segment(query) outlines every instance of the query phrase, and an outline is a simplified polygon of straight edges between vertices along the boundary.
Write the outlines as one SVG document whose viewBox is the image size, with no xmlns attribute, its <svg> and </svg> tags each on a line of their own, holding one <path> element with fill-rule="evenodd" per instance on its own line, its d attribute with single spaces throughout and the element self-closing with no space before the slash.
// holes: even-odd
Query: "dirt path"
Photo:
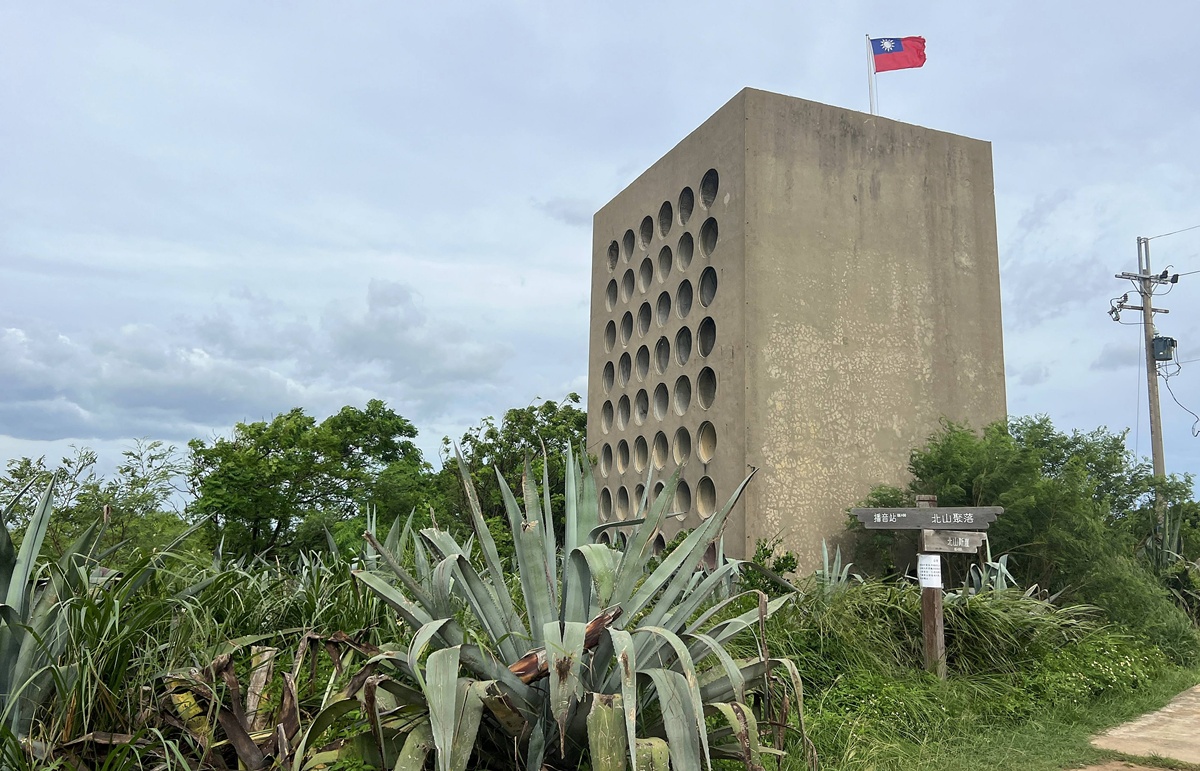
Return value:
<svg viewBox="0 0 1200 771">
<path fill-rule="evenodd" d="M 1124 755 L 1146 757 L 1155 756 L 1193 764 L 1200 764 L 1200 731 L 1196 731 L 1200 723 L 1200 686 L 1196 686 L 1180 694 L 1162 709 L 1106 731 L 1092 740 L 1094 746 L 1115 751 Z M 1120 769 L 1124 766 L 1117 765 L 1111 767 Z"/>
</svg>

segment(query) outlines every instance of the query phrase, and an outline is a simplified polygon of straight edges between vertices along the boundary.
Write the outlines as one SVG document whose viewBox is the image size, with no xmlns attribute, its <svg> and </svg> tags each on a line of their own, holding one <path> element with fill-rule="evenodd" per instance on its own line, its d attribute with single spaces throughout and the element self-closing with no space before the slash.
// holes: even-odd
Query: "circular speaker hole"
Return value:
<svg viewBox="0 0 1200 771">
<path fill-rule="evenodd" d="M 622 256 L 624 261 L 627 262 L 631 259 L 635 246 L 635 235 L 631 228 L 625 232 L 622 241 Z"/>
<path fill-rule="evenodd" d="M 697 331 L 698 343 L 698 348 L 702 357 L 708 357 L 712 352 L 715 347 L 716 337 L 716 327 L 715 322 L 711 317 L 707 317 L 701 321 Z"/>
<path fill-rule="evenodd" d="M 718 172 L 714 169 L 710 169 L 704 175 L 701 181 L 700 185 L 701 205 L 706 209 L 712 206 L 716 198 L 719 186 L 719 177 Z"/>
<path fill-rule="evenodd" d="M 639 235 L 640 237 L 640 245 L 643 249 L 648 248 L 654 237 L 654 223 L 652 217 L 646 216 L 641 222 Z"/>
<path fill-rule="evenodd" d="M 689 187 L 684 187 L 680 194 L 678 202 L 678 207 L 679 221 L 681 225 L 686 225 L 691 216 L 694 206 L 695 200 L 693 190 Z"/>
<path fill-rule="evenodd" d="M 671 229 L 673 222 L 673 209 L 672 204 L 668 201 L 664 201 L 661 206 L 659 211 L 658 218 L 659 233 L 663 236 L 667 236 Z"/>
<path fill-rule="evenodd" d="M 627 345 L 632 335 L 633 327 L 633 317 L 631 312 L 627 311 L 622 316 L 620 327 L 620 337 L 622 345 Z"/>
<path fill-rule="evenodd" d="M 638 436 L 634 442 L 634 446 L 633 459 L 634 467 L 637 472 L 643 472 L 646 468 L 648 463 L 649 455 L 648 444 L 644 436 Z"/>
<path fill-rule="evenodd" d="M 617 241 L 613 240 L 609 246 L 607 251 L 608 271 L 613 272 L 616 266 L 620 253 L 620 247 Z"/>
<path fill-rule="evenodd" d="M 656 470 L 662 470 L 667 463 L 669 450 L 668 441 L 664 432 L 658 431 L 654 438 L 652 448 L 652 459 Z M 656 494 L 661 491 L 661 486 L 656 486 L 655 490 Z"/>
<path fill-rule="evenodd" d="M 663 291 L 659 296 L 656 305 L 656 322 L 659 327 L 665 326 L 670 319 L 671 305 L 671 297 L 669 292 Z"/>
<path fill-rule="evenodd" d="M 638 283 L 639 291 L 646 292 L 653 281 L 654 273 L 654 263 L 648 256 L 641 263 L 639 268 Z"/>
<path fill-rule="evenodd" d="M 634 497 L 633 504 L 635 517 L 640 513 L 644 506 L 645 489 L 646 489 L 644 484 L 639 483 L 634 486 Z"/>
<path fill-rule="evenodd" d="M 614 409 L 611 401 L 606 400 L 603 405 L 601 411 L 601 428 L 604 433 L 608 433 L 611 429 L 613 421 Z"/>
<path fill-rule="evenodd" d="M 633 294 L 635 283 L 635 277 L 632 269 L 627 269 L 623 275 L 621 286 L 621 298 L 623 302 L 628 302 Z"/>
<path fill-rule="evenodd" d="M 654 484 L 653 493 L 653 498 L 656 499 L 662 494 L 665 487 L 665 483 L 663 481 L 659 481 Z"/>
<path fill-rule="evenodd" d="M 623 486 L 618 489 L 616 499 L 616 516 L 618 520 L 624 520 L 628 518 L 630 513 L 630 498 L 628 489 Z"/>
<path fill-rule="evenodd" d="M 673 457 L 676 464 L 681 466 L 686 464 L 690 459 L 692 450 L 690 434 L 685 427 L 680 427 L 675 433 L 673 445 Z"/>
<path fill-rule="evenodd" d="M 689 487 L 685 481 L 680 480 L 676 489 L 673 504 L 674 513 L 683 514 L 689 513 L 691 509 L 691 492 Z M 620 511 L 618 507 L 618 517 Z"/>
<path fill-rule="evenodd" d="M 670 274 L 673 266 L 673 256 L 671 247 L 664 245 L 660 251 L 658 257 L 658 281 L 661 283 L 666 281 Z"/>
<path fill-rule="evenodd" d="M 694 239 L 690 233 L 684 233 L 679 240 L 677 248 L 677 259 L 679 270 L 686 270 L 690 264 L 694 251 Z"/>
<path fill-rule="evenodd" d="M 702 272 L 699 283 L 699 300 L 702 306 L 707 307 L 711 304 L 715 296 L 717 289 L 717 274 L 714 268 L 710 266 Z"/>
<path fill-rule="evenodd" d="M 657 374 L 663 374 L 666 370 L 669 364 L 670 358 L 670 341 L 664 336 L 659 338 L 655 348 L 655 366 Z"/>
<path fill-rule="evenodd" d="M 610 361 L 605 363 L 602 374 L 602 381 L 605 392 L 610 391 L 613 385 L 615 377 L 615 369 L 612 361 Z"/>
<path fill-rule="evenodd" d="M 606 309 L 610 311 L 615 307 L 618 297 L 618 285 L 616 279 L 612 279 L 608 283 L 605 294 Z"/>
<path fill-rule="evenodd" d="M 616 325 L 614 321 L 610 320 L 605 327 L 604 340 L 604 345 L 606 352 L 611 352 L 615 346 L 616 338 Z"/>
<path fill-rule="evenodd" d="M 599 497 L 600 511 L 601 518 L 606 521 L 611 519 L 613 514 L 613 505 L 611 492 L 607 487 L 601 490 Z M 607 530 L 606 532 L 601 535 L 607 535 Z"/>
<path fill-rule="evenodd" d="M 702 254 L 706 257 L 711 257 L 716 248 L 718 240 L 718 227 L 717 222 L 714 218 L 709 218 L 702 224 L 699 236 L 700 240 L 700 247 Z"/>
<path fill-rule="evenodd" d="M 681 319 L 685 319 L 690 312 L 693 299 L 693 290 L 690 281 L 686 280 L 681 282 L 677 291 L 675 305 L 677 314 Z"/>
<path fill-rule="evenodd" d="M 629 353 L 627 352 L 622 354 L 618 362 L 617 371 L 617 381 L 619 386 L 623 388 L 628 384 L 631 370 L 631 359 Z"/>
<path fill-rule="evenodd" d="M 618 402 L 616 412 L 616 426 L 618 430 L 624 430 L 628 423 L 631 409 L 630 401 L 628 395 L 622 395 Z"/>
<path fill-rule="evenodd" d="M 701 478 L 697 484 L 696 493 L 696 506 L 697 512 L 701 518 L 708 519 L 716 510 L 716 492 L 714 483 L 710 477 L 706 476 Z"/>
<path fill-rule="evenodd" d="M 643 337 L 649 329 L 652 315 L 652 310 L 649 302 L 645 302 L 640 306 L 637 318 L 637 329 L 639 337 Z"/>
<path fill-rule="evenodd" d="M 688 327 L 682 327 L 677 333 L 675 340 L 675 354 L 677 363 L 682 367 L 686 365 L 689 359 L 692 348 L 692 333 Z"/>
<path fill-rule="evenodd" d="M 643 381 L 648 374 L 650 357 L 649 349 L 645 344 L 638 349 L 635 359 L 635 374 L 638 381 Z"/>
<path fill-rule="evenodd" d="M 600 459 L 600 470 L 603 477 L 608 477 L 612 468 L 613 456 L 612 446 L 606 443 L 601 450 Z"/>
<path fill-rule="evenodd" d="M 701 462 L 706 464 L 710 462 L 715 455 L 715 451 L 717 439 L 715 428 L 711 422 L 705 421 L 700 425 L 697 435 L 697 443 L 696 452 L 697 456 Z"/>
<path fill-rule="evenodd" d="M 663 420 L 667 414 L 669 403 L 669 391 L 665 383 L 659 383 L 655 388 L 653 404 L 654 415 L 657 420 Z"/>
<path fill-rule="evenodd" d="M 674 389 L 673 400 L 673 407 L 676 414 L 682 416 L 686 413 L 691 403 L 692 391 L 691 382 L 687 376 L 680 376 L 676 381 Z"/>
<path fill-rule="evenodd" d="M 717 389 L 717 380 L 716 375 L 713 369 L 709 367 L 704 367 L 700 372 L 697 379 L 697 401 L 702 408 L 706 410 L 710 408 L 715 400 Z"/>
<path fill-rule="evenodd" d="M 640 389 L 635 396 L 633 404 L 633 412 L 632 416 L 635 423 L 640 426 L 644 423 L 649 413 L 649 399 L 648 392 L 644 389 Z"/>
<path fill-rule="evenodd" d="M 622 439 L 617 443 L 616 460 L 616 466 L 618 473 L 623 473 L 628 468 L 630 460 L 630 449 L 626 440 Z"/>
</svg>

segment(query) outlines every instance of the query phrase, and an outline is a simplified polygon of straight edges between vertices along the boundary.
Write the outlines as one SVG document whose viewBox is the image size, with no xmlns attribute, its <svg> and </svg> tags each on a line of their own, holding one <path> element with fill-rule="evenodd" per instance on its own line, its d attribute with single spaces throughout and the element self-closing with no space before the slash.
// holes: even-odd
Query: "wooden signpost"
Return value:
<svg viewBox="0 0 1200 771">
<path fill-rule="evenodd" d="M 917 508 L 855 508 L 850 511 L 867 529 L 897 529 L 920 530 L 918 562 L 918 580 L 922 590 L 922 625 L 925 668 L 943 679 L 947 677 L 945 651 L 941 553 L 976 553 L 986 540 L 986 529 L 1004 510 L 1000 507 L 936 507 L 936 496 L 917 496 Z"/>
</svg>

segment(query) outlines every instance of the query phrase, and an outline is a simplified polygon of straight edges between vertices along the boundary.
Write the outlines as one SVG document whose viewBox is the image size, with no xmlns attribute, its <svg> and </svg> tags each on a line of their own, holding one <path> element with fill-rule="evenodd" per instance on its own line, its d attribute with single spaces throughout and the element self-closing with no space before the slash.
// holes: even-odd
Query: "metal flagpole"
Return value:
<svg viewBox="0 0 1200 771">
<path fill-rule="evenodd" d="M 866 39 L 868 66 L 868 78 L 870 111 L 872 115 L 877 114 L 877 100 L 874 61 L 874 53 L 871 44 L 870 34 L 866 34 Z"/>
</svg>

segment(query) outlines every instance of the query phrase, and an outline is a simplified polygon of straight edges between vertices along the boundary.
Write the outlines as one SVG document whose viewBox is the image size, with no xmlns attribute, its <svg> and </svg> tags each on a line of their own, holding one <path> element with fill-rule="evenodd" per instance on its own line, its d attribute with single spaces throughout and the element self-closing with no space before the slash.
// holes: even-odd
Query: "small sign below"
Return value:
<svg viewBox="0 0 1200 771">
<path fill-rule="evenodd" d="M 928 552 L 959 553 L 976 553 L 986 540 L 986 533 L 982 531 L 932 530 L 922 530 L 922 541 L 921 550 Z"/>
<path fill-rule="evenodd" d="M 920 588 L 934 588 L 939 589 L 943 588 L 940 554 L 918 554 L 917 572 Z"/>
<path fill-rule="evenodd" d="M 989 507 L 890 508 L 855 508 L 850 511 L 867 529 L 935 529 L 952 528 L 956 530 L 985 530 L 1003 511 L 1003 507 L 993 506 Z"/>
</svg>

